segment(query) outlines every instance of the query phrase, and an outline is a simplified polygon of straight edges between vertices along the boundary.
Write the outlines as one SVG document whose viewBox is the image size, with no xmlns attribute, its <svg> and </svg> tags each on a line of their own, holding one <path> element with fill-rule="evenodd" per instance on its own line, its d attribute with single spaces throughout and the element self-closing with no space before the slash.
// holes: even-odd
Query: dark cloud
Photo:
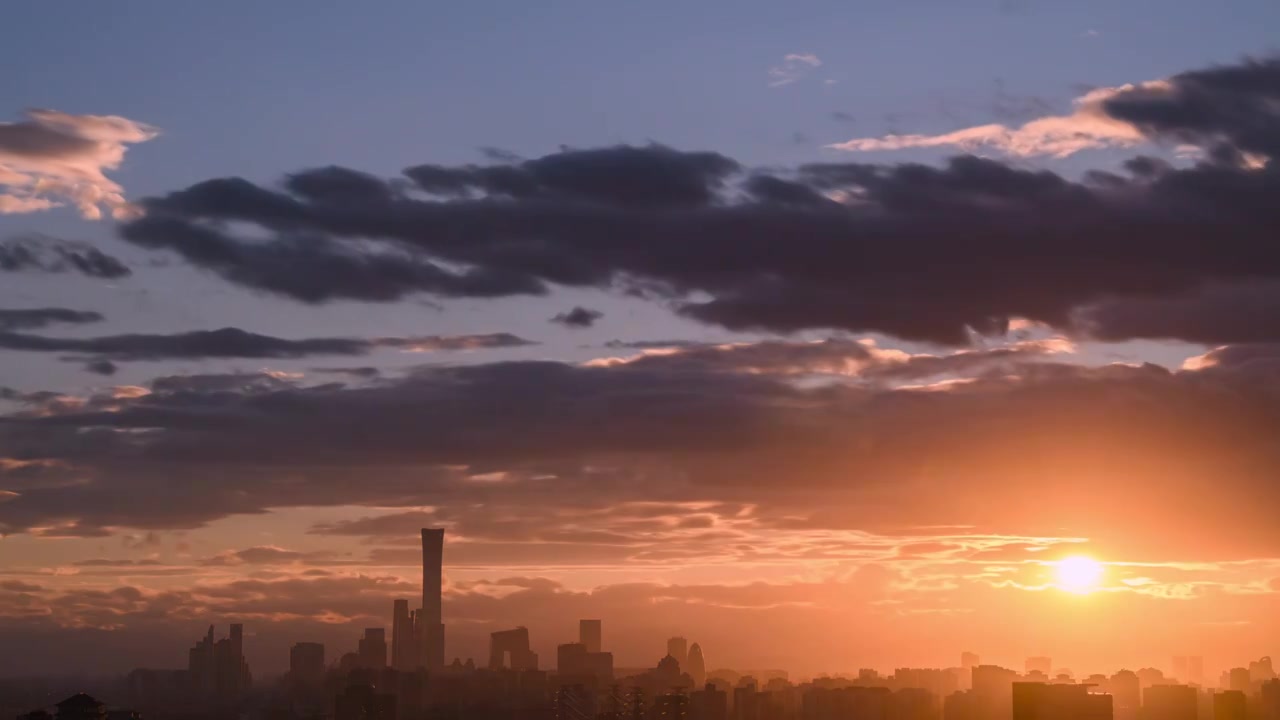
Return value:
<svg viewBox="0 0 1280 720">
<path fill-rule="evenodd" d="M 112 361 L 104 359 L 86 361 L 84 367 L 86 371 L 95 374 L 106 376 L 114 375 L 118 369 L 117 365 Z"/>
<path fill-rule="evenodd" d="M 37 329 L 60 323 L 71 324 L 84 324 L 100 322 L 104 319 L 100 313 L 62 308 L 48 307 L 44 308 L 18 309 L 0 309 L 0 330 Z"/>
<path fill-rule="evenodd" d="M 342 375 L 351 377 L 357 379 L 371 379 L 379 377 L 382 374 L 379 368 L 371 366 L 361 366 L 357 367 L 327 367 L 313 368 L 309 371 L 316 374 L 335 375 Z"/>
<path fill-rule="evenodd" d="M 1109 299 L 1080 309 L 1076 322 L 1093 337 L 1104 340 L 1145 339 L 1176 339 L 1206 344 L 1249 343 L 1280 341 L 1280 281 L 1243 281 L 1231 284 L 1217 283 L 1206 285 L 1183 293 L 1165 296 L 1145 296 Z"/>
<path fill-rule="evenodd" d="M 1241 63 L 1179 73 L 1160 84 L 1147 84 L 1122 91 L 1104 102 L 1104 110 L 1113 117 L 1132 123 L 1149 136 L 1210 149 L 1221 157 L 1235 159 L 1237 153 L 1252 153 L 1268 158 L 1280 158 L 1280 57 L 1246 60 Z"/>
<path fill-rule="evenodd" d="M 571 310 L 560 313 L 551 318 L 550 322 L 557 323 L 572 328 L 585 328 L 590 327 L 603 317 L 603 312 L 575 305 Z"/>
<path fill-rule="evenodd" d="M 1270 153 L 1269 133 L 1280 127 L 1275 111 L 1252 111 L 1272 101 L 1272 61 L 1175 76 L 1171 91 L 1123 90 L 1105 106 L 1118 117 L 1132 118 L 1157 135 L 1191 134 L 1215 147 L 1205 162 L 1181 169 L 1138 160 L 1121 172 L 1091 172 L 1081 181 L 977 157 L 957 156 L 942 166 L 829 163 L 751 172 L 722 155 L 656 146 L 569 150 L 522 162 L 456 166 L 422 165 L 405 170 L 413 187 L 335 167 L 290 175 L 281 191 L 236 179 L 211 180 L 145 203 L 148 217 L 123 226 L 123 237 L 145 247 L 174 250 L 195 264 L 239 284 L 312 302 L 343 298 L 393 300 L 416 291 L 442 296 L 502 296 L 544 292 L 552 285 L 624 290 L 666 302 L 686 317 L 735 330 L 791 331 L 831 327 L 955 345 L 969 344 L 974 332 L 1001 334 L 1012 317 L 1024 317 L 1078 333 L 1072 321 L 1078 309 L 1099 303 L 1179 297 L 1211 284 L 1280 279 L 1280 254 L 1271 236 L 1279 221 L 1280 169 L 1275 162 L 1254 170 L 1224 159 L 1218 144 L 1241 153 Z M 1185 107 L 1210 106 L 1201 96 L 1224 101 L 1202 119 Z M 1189 118 L 1179 126 L 1177 113 L 1154 110 L 1172 104 Z M 234 226 L 257 227 L 241 237 Z"/>
<path fill-rule="evenodd" d="M 1159 538 L 1158 526 L 1214 527 L 1215 544 L 1243 548 L 1275 543 L 1274 523 L 1264 517 L 1280 462 L 1270 430 L 1280 421 L 1279 364 L 1205 363 L 1203 370 L 1172 372 L 1154 366 L 1085 368 L 1052 362 L 1045 347 L 1028 345 L 934 356 L 891 357 L 855 342 L 777 343 L 703 348 L 582 365 L 528 361 L 420 369 L 404 377 L 360 386 L 305 386 L 290 378 L 157 381 L 149 394 L 134 392 L 0 418 L 0 458 L 55 464 L 62 472 L 30 479 L 0 506 L 0 529 L 86 535 L 115 527 L 184 528 L 229 515 L 289 506 L 366 505 L 416 512 L 429 505 L 431 518 L 487 542 L 578 543 L 595 558 L 650 560 L 666 552 L 693 553 L 671 537 L 666 551 L 643 537 L 691 522 L 687 531 L 710 533 L 697 547 L 728 542 L 714 516 L 743 518 L 762 528 L 881 528 L 937 524 L 1031 532 L 1044 520 L 1091 538 Z M 584 526 L 581 518 L 632 503 L 652 503 L 663 524 Z M 422 516 L 325 527 L 325 533 L 376 533 L 375 523 L 421 527 Z M 847 382 L 797 383 L 806 372 L 853 372 Z M 938 376 L 965 381 L 933 386 L 924 379 Z M 717 510 L 711 500 L 754 510 Z"/>
<path fill-rule="evenodd" d="M 0 271 L 18 272 L 31 271 L 51 273 L 76 272 L 89 277 L 105 279 L 116 279 L 130 275 L 132 270 L 120 260 L 85 243 L 63 240 L 39 234 L 32 233 L 0 241 Z"/>
<path fill-rule="evenodd" d="M 248 332 L 234 327 L 211 331 L 195 331 L 173 334 L 139 334 L 106 336 L 91 338 L 60 338 L 0 331 L 0 349 L 39 352 L 66 352 L 92 355 L 101 360 L 125 361 L 179 359 L 237 358 L 297 358 L 321 355 L 364 355 L 381 347 L 424 352 L 513 347 L 531 344 L 526 340 L 507 333 L 456 336 L 390 337 L 369 339 L 333 338 L 285 339 Z"/>
</svg>

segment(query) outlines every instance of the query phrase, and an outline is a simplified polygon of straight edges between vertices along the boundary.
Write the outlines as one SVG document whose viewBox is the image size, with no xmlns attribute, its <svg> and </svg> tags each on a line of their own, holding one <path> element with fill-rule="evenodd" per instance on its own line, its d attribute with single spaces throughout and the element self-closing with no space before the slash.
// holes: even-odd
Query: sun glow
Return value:
<svg viewBox="0 0 1280 720">
<path fill-rule="evenodd" d="M 1080 594 L 1087 594 L 1097 589 L 1101 582 L 1104 571 L 1102 563 L 1086 556 L 1070 556 L 1054 563 L 1057 582 L 1057 587 L 1065 591 Z"/>
</svg>

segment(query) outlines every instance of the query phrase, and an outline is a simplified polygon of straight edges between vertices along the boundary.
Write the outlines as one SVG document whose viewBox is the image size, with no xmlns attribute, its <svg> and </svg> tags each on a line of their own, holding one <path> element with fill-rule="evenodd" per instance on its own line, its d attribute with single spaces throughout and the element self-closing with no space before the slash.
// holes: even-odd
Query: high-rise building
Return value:
<svg viewBox="0 0 1280 720">
<path fill-rule="evenodd" d="M 588 673 L 588 651 L 586 645 L 582 643 L 570 643 L 557 646 L 557 673 L 563 676 L 580 676 Z"/>
<path fill-rule="evenodd" d="M 1186 685 L 1154 685 L 1143 689 L 1142 716 L 1147 720 L 1198 720 L 1198 698 L 1196 688 Z"/>
<path fill-rule="evenodd" d="M 980 664 L 980 658 L 978 654 L 969 651 L 961 652 L 960 666 L 966 670 L 970 670 Z"/>
<path fill-rule="evenodd" d="M 692 692 L 689 697 L 688 716 L 689 720 L 728 720 L 728 692 L 718 689 L 714 685 L 708 684 L 703 689 Z"/>
<path fill-rule="evenodd" d="M 675 659 L 682 670 L 687 665 L 688 648 L 687 639 L 678 636 L 670 638 L 667 642 L 667 654 Z"/>
<path fill-rule="evenodd" d="M 588 653 L 598 653 L 602 651 L 602 622 L 598 619 L 583 619 L 579 621 L 579 643 L 585 646 Z"/>
<path fill-rule="evenodd" d="M 411 613 L 408 606 L 408 601 L 404 599 L 396 599 L 393 605 L 393 612 L 391 664 L 394 669 L 402 671 L 411 671 L 416 669 L 420 664 L 418 648 L 418 635 L 415 624 L 415 613 Z"/>
<path fill-rule="evenodd" d="M 290 651 L 290 675 L 297 680 L 305 682 L 317 682 L 322 678 L 325 669 L 324 650 L 324 644 L 312 642 L 298 642 L 293 645 Z"/>
<path fill-rule="evenodd" d="M 1187 682 L 1196 685 L 1204 686 L 1204 665 L 1202 656 L 1188 656 L 1188 673 Z"/>
<path fill-rule="evenodd" d="M 536 670 L 538 665 L 538 655 L 531 651 L 528 630 L 524 627 L 518 627 L 512 630 L 500 631 L 491 633 L 489 669 L 496 670 L 507 668 L 514 670 Z"/>
<path fill-rule="evenodd" d="M 1212 702 L 1213 710 L 1213 720 L 1247 720 L 1247 697 L 1244 692 L 1231 690 L 1214 693 Z"/>
<path fill-rule="evenodd" d="M 690 676 L 693 681 L 695 687 L 702 687 L 705 681 L 706 676 L 705 661 L 700 645 L 695 642 L 689 648 L 687 662 L 684 669 Z"/>
<path fill-rule="evenodd" d="M 1181 682 L 1187 682 L 1189 678 L 1188 673 L 1188 658 L 1185 656 L 1175 656 L 1172 660 L 1172 674 L 1174 678 Z"/>
<path fill-rule="evenodd" d="M 387 648 L 385 628 L 366 628 L 363 637 L 358 641 L 358 653 L 360 666 L 369 669 L 379 669 L 387 667 Z"/>
<path fill-rule="evenodd" d="M 222 699 L 234 699 L 248 689 L 251 679 L 248 666 L 243 657 L 243 624 L 231 624 L 229 637 L 214 641 L 214 626 L 209 626 L 206 636 L 188 651 L 188 670 L 194 691 Z"/>
<path fill-rule="evenodd" d="M 1137 716 L 1142 705 L 1140 680 L 1135 672 L 1128 670 L 1121 670 L 1110 677 L 1109 688 L 1114 700 L 1114 713 L 1116 720 L 1134 720 Z"/>
<path fill-rule="evenodd" d="M 1280 679 L 1272 679 L 1261 684 L 1259 696 L 1260 704 L 1260 717 L 1264 720 L 1280 720 Z"/>
<path fill-rule="evenodd" d="M 429 669 L 443 668 L 445 663 L 445 628 L 442 618 L 442 578 L 444 529 L 433 529 L 423 528 L 421 532 L 423 569 L 422 608 L 419 618 L 418 629 L 420 640 L 420 661 Z"/>
<path fill-rule="evenodd" d="M 1223 685 L 1225 689 L 1233 690 L 1248 693 L 1251 684 L 1250 679 L 1250 669 L 1241 667 L 1239 668 L 1233 668 L 1225 673 Z"/>
<path fill-rule="evenodd" d="M 1112 696 L 1106 694 L 1090 693 L 1090 686 L 1075 684 L 1053 684 L 1034 682 L 1015 682 L 1012 686 L 1012 720 L 1113 720 Z"/>
</svg>

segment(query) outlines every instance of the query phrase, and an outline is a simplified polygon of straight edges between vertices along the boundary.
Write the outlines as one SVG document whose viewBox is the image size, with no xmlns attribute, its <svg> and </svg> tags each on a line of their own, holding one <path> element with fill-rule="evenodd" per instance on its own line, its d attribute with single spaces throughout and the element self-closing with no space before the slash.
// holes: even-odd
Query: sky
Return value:
<svg viewBox="0 0 1280 720">
<path fill-rule="evenodd" d="M 483 658 L 489 632 L 526 624 L 546 665 L 584 616 L 600 618 L 619 667 L 652 667 L 670 634 L 700 642 L 710 668 L 787 668 L 796 676 L 904 666 L 951 667 L 963 649 L 1014 668 L 1034 654 L 1081 673 L 1167 665 L 1173 655 L 1202 655 L 1211 673 L 1277 651 L 1280 537 L 1274 518 L 1280 469 L 1280 254 L 1274 249 L 1280 146 L 1280 6 L 1273 2 L 722 2 L 698 3 L 133 3 L 76 12 L 37 2 L 7 11 L 0 47 L 0 143 L 0 637 L 32 648 L 21 660 L 0 656 L 0 675 L 177 667 L 209 623 L 245 622 L 247 658 L 257 673 L 282 671 L 291 642 L 317 639 L 335 659 L 367 628 L 389 624 L 393 598 L 418 596 L 418 528 L 445 527 L 447 656 Z M 1056 563 L 1082 555 L 1102 564 L 1096 586 L 1067 588 Z"/>
</svg>

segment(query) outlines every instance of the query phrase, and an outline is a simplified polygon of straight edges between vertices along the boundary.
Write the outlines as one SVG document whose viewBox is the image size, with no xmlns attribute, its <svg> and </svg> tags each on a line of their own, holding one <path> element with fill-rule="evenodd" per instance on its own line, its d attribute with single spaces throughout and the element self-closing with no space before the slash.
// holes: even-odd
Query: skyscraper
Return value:
<svg viewBox="0 0 1280 720">
<path fill-rule="evenodd" d="M 690 676 L 694 683 L 694 687 L 702 687 L 705 681 L 705 662 L 701 648 L 699 644 L 695 642 L 689 648 L 685 670 Z"/>
<path fill-rule="evenodd" d="M 414 621 L 414 615 L 410 612 L 407 599 L 396 599 L 393 606 L 392 649 L 392 668 L 403 671 L 410 671 L 415 669 L 419 666 L 418 637 Z"/>
<path fill-rule="evenodd" d="M 671 637 L 667 642 L 667 654 L 675 659 L 683 671 L 687 663 L 688 649 L 687 640 L 683 637 Z"/>
<path fill-rule="evenodd" d="M 325 669 L 324 650 L 324 644 L 312 642 L 298 642 L 293 645 L 290 652 L 290 674 L 299 681 L 312 682 L 317 682 L 322 678 Z"/>
<path fill-rule="evenodd" d="M 444 667 L 445 662 L 444 641 L 445 630 L 442 619 L 442 574 L 444 529 L 438 528 L 430 529 L 424 527 L 421 531 L 422 541 L 423 585 L 422 609 L 418 631 L 421 639 L 422 662 L 429 669 L 438 669 Z"/>
<path fill-rule="evenodd" d="M 384 628 L 366 628 L 363 637 L 358 641 L 358 653 L 361 666 L 368 669 L 376 669 L 385 668 L 387 664 L 387 646 Z"/>
<path fill-rule="evenodd" d="M 579 642 L 586 647 L 587 653 L 599 653 L 602 649 L 602 627 L 601 620 L 595 619 L 581 619 L 579 625 Z"/>
</svg>

